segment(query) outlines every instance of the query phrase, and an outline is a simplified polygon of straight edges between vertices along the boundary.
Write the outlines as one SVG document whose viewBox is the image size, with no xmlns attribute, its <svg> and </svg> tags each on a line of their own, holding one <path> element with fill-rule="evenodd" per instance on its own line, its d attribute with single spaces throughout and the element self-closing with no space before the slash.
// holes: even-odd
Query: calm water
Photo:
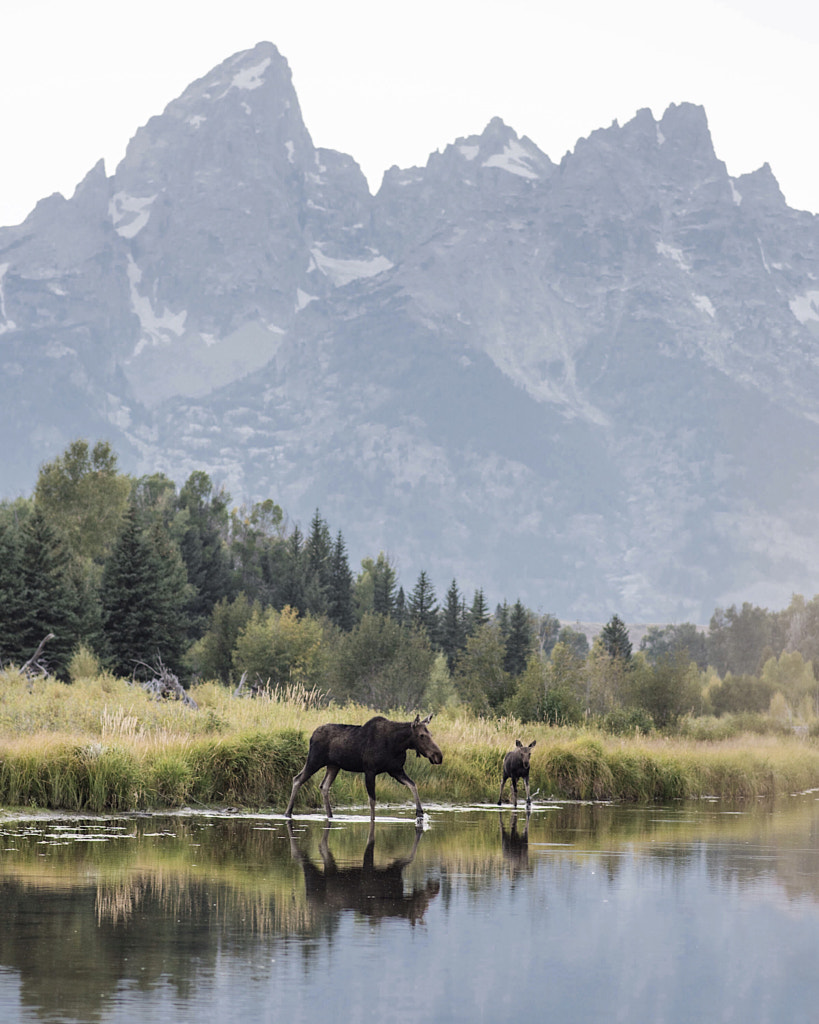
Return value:
<svg viewBox="0 0 819 1024">
<path fill-rule="evenodd" d="M 431 808 L 426 829 L 417 833 L 409 810 L 381 808 L 371 842 L 367 818 L 342 814 L 328 830 L 322 819 L 298 817 L 290 828 L 280 816 L 197 815 L 104 818 L 0 817 L 0 1022 L 261 1022 L 501 1022 L 523 1020 L 566 1022 L 738 1022 L 742 1024 L 819 1022 L 819 802 L 811 794 L 769 807 L 732 812 L 713 804 L 649 810 L 585 805 L 538 805 L 530 817 L 495 808 Z"/>
</svg>

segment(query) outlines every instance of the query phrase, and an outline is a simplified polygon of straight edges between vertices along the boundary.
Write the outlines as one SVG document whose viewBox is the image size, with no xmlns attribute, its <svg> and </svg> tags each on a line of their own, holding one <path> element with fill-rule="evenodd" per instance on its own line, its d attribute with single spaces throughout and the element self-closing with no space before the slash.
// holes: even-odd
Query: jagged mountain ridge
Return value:
<svg viewBox="0 0 819 1024">
<path fill-rule="evenodd" d="M 687 104 L 670 107 L 658 122 L 648 110 L 585 138 L 557 164 L 496 117 L 481 135 L 457 140 L 421 168 L 391 169 L 374 197 L 353 158 L 315 147 L 300 114 L 287 63 L 270 43 L 225 60 L 136 133 L 113 177 L 95 166 L 70 199 L 44 199 L 21 226 L 0 229 L 0 346 L 3 385 L 4 494 L 31 489 L 37 466 L 76 436 L 109 437 L 132 473 L 163 470 L 178 480 L 203 467 L 238 500 L 273 497 L 304 525 L 316 507 L 345 535 L 353 559 L 385 549 L 408 587 L 425 567 L 441 592 L 454 575 L 464 590 L 483 585 L 490 600 L 516 599 L 569 618 L 706 619 L 715 606 L 745 599 L 780 607 L 794 590 L 815 593 L 819 561 L 810 514 L 817 498 L 817 365 L 819 225 L 815 216 L 788 209 L 769 167 L 733 180 L 714 151 L 703 109 Z"/>
</svg>

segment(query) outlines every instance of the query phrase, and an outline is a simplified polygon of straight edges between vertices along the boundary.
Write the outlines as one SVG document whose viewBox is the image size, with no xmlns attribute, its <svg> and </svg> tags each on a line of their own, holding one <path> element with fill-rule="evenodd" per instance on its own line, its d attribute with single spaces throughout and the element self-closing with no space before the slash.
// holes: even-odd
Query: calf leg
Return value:
<svg viewBox="0 0 819 1024">
<path fill-rule="evenodd" d="M 415 801 L 417 818 L 422 818 L 424 813 L 420 800 L 417 787 L 413 780 L 403 771 L 391 773 L 391 777 L 400 783 L 408 787 L 413 794 Z"/>
<path fill-rule="evenodd" d="M 328 766 L 324 777 L 319 787 L 322 794 L 327 818 L 333 818 L 332 810 L 329 801 L 329 790 L 340 769 L 336 766 Z"/>
<path fill-rule="evenodd" d="M 502 806 L 503 792 L 507 778 L 508 777 L 504 774 L 502 780 L 498 802 L 499 807 L 501 804 Z"/>
<path fill-rule="evenodd" d="M 526 795 L 526 801 L 527 807 L 531 805 L 530 787 L 528 775 L 525 775 L 523 779 Z"/>
<path fill-rule="evenodd" d="M 516 810 L 517 804 L 517 778 L 513 776 L 511 778 L 511 785 L 513 797 L 513 806 Z"/>
</svg>

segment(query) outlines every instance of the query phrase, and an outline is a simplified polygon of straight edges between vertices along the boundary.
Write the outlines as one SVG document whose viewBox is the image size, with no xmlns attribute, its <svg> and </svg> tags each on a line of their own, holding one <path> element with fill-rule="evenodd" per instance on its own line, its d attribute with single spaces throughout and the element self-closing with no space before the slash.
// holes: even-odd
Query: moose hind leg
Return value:
<svg viewBox="0 0 819 1024">
<path fill-rule="evenodd" d="M 310 776 L 315 774 L 316 768 L 311 771 L 307 771 L 307 766 L 306 764 L 298 774 L 293 777 L 293 787 L 290 793 L 290 801 L 288 808 L 285 812 L 285 817 L 289 818 L 293 816 L 293 806 L 296 802 L 296 795 Z"/>
<path fill-rule="evenodd" d="M 329 800 L 329 790 L 337 775 L 340 769 L 336 766 L 328 766 L 323 779 L 319 787 L 322 794 L 326 815 L 328 819 L 333 817 L 331 806 Z"/>
<path fill-rule="evenodd" d="M 319 765 L 311 766 L 309 758 L 304 767 L 294 778 L 289 802 L 285 814 L 287 818 L 291 817 L 297 793 L 303 784 L 323 766 Z"/>
</svg>

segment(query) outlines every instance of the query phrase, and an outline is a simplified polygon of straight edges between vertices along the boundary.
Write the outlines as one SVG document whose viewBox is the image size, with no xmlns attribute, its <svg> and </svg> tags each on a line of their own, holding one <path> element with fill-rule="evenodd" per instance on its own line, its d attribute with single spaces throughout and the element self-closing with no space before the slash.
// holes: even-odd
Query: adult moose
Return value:
<svg viewBox="0 0 819 1024">
<path fill-rule="evenodd" d="M 433 764 L 441 764 L 444 756 L 428 732 L 431 714 L 422 721 L 418 715 L 413 722 L 392 722 L 381 716 L 374 717 L 363 725 L 327 724 L 318 727 L 311 736 L 306 764 L 294 778 L 290 799 L 285 816 L 291 818 L 297 793 L 303 784 L 321 768 L 327 769 L 320 785 L 327 818 L 333 817 L 329 801 L 329 789 L 340 770 L 363 774 L 369 798 L 371 822 L 375 816 L 375 779 L 378 774 L 386 773 L 410 789 L 415 799 L 417 817 L 421 818 L 424 814 L 415 782 L 405 773 L 404 766 L 408 750 L 415 750 L 417 757 L 424 756 Z"/>
<path fill-rule="evenodd" d="M 502 804 L 503 792 L 507 779 L 511 779 L 511 786 L 513 797 L 513 806 L 517 808 L 517 786 L 518 780 L 523 780 L 525 788 L 527 807 L 531 804 L 529 777 L 531 750 L 536 744 L 535 739 L 526 747 L 518 738 L 515 749 L 506 754 L 503 763 L 503 772 L 498 805 Z"/>
</svg>

